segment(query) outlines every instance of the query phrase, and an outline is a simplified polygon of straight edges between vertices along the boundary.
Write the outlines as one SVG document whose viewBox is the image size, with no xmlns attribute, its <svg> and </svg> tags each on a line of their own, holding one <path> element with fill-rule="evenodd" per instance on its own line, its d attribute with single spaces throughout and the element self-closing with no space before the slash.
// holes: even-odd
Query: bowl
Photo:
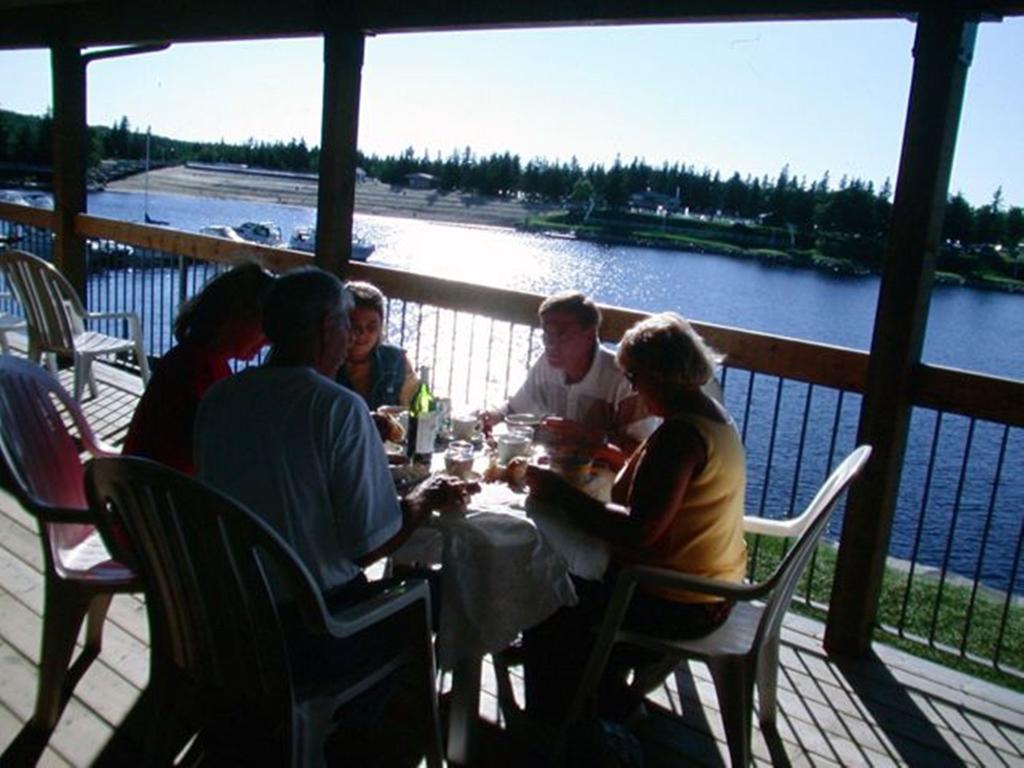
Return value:
<svg viewBox="0 0 1024 768">
<path fill-rule="evenodd" d="M 505 421 L 509 428 L 518 427 L 536 427 L 542 422 L 544 417 L 538 414 L 526 413 L 512 413 L 505 416 Z"/>
</svg>

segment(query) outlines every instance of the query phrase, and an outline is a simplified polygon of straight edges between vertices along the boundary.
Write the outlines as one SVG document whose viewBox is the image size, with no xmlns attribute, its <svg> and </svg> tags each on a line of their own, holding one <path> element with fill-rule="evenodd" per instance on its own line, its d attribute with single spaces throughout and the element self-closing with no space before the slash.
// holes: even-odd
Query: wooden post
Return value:
<svg viewBox="0 0 1024 768">
<path fill-rule="evenodd" d="M 86 256 L 84 239 L 75 235 L 75 218 L 86 210 L 87 125 L 86 118 L 86 63 L 79 48 L 61 43 L 51 47 L 52 88 L 53 92 L 53 182 L 55 217 L 54 263 L 79 294 L 84 305 L 86 301 Z"/>
<path fill-rule="evenodd" d="M 852 488 L 844 521 L 824 645 L 829 652 L 863 656 L 868 652 L 875 623 L 908 432 L 915 367 L 919 363 L 928 312 L 966 76 L 974 46 L 977 25 L 943 4 L 935 4 L 920 12 L 914 50 L 915 60 L 886 256 L 876 314 L 866 388 L 861 410 L 857 442 L 874 445 L 874 453 L 860 480 Z"/>
<path fill-rule="evenodd" d="M 324 36 L 324 84 L 318 195 L 316 262 L 318 266 L 340 275 L 344 272 L 350 258 L 355 198 L 355 175 L 361 76 L 364 51 L 364 35 L 357 29 L 332 26 Z"/>
</svg>

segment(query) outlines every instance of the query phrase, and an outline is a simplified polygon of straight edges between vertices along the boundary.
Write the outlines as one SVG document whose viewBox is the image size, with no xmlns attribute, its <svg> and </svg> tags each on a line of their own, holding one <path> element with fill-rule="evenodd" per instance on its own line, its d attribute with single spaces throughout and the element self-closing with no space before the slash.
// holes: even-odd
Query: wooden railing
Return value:
<svg viewBox="0 0 1024 768">
<path fill-rule="evenodd" d="M 930 457 L 926 472 L 908 462 L 903 479 L 910 501 L 897 511 L 897 523 L 914 542 L 912 553 L 899 553 L 902 559 L 923 558 L 893 569 L 899 587 L 882 607 L 885 629 L 1011 670 L 1024 670 L 1019 607 L 1013 595 L 1021 592 L 1022 482 L 1015 463 L 1024 425 L 1024 382 L 922 364 L 915 369 L 914 399 L 922 426 L 911 433 L 910 448 L 917 457 Z M 723 375 L 727 401 L 747 444 L 749 468 L 748 513 L 782 516 L 798 513 L 830 467 L 853 444 L 868 364 L 865 352 L 699 322 L 693 323 L 706 339 L 728 357 Z M 352 263 L 345 276 L 375 282 L 389 297 L 389 335 L 419 362 L 434 365 L 439 388 L 464 401 L 492 404 L 517 385 L 541 350 L 536 315 L 542 296 L 420 275 L 371 264 Z M 76 219 L 76 233 L 84 238 L 113 241 L 134 247 L 133 270 L 90 271 L 89 300 L 108 309 L 119 303 L 142 314 L 152 353 L 159 355 L 171 344 L 167 329 L 179 302 L 196 291 L 210 274 L 242 259 L 255 259 L 274 271 L 313 264 L 308 254 L 83 215 Z M 937 485 L 963 487 L 972 477 L 992 487 L 980 534 L 974 529 L 966 535 L 975 545 L 977 568 L 957 565 L 958 530 L 967 514 L 960 489 L 942 499 Z M 24 234 L 25 247 L 47 256 L 53 212 L 0 203 L 0 234 Z M 951 637 L 936 615 L 923 627 L 910 624 L 908 606 L 965 588 L 962 628 Z M 604 305 L 601 336 L 611 343 L 646 313 Z M 998 593 L 979 588 L 993 580 L 985 561 L 994 547 L 1016 549 Z M 979 610 L 996 611 L 997 640 L 974 641 L 972 618 Z M 940 555 L 928 555 L 920 544 L 937 519 L 948 521 L 949 537 Z M 958 467 L 942 471 L 943 454 L 953 450 Z M 808 589 L 804 600 L 814 603 L 828 593 Z M 830 577 L 828 560 L 811 580 Z"/>
</svg>

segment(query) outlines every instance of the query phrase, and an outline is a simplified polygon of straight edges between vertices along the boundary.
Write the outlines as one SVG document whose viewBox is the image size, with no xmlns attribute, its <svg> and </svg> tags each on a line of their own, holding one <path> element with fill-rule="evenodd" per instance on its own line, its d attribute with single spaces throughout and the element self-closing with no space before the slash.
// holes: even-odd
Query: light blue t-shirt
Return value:
<svg viewBox="0 0 1024 768">
<path fill-rule="evenodd" d="M 346 584 L 361 571 L 355 560 L 387 542 L 401 528 L 402 516 L 384 449 L 366 407 L 360 397 L 308 367 L 252 368 L 213 385 L 200 403 L 195 424 L 194 451 L 200 478 L 237 500 L 272 526 L 294 549 L 324 591 Z"/>
</svg>

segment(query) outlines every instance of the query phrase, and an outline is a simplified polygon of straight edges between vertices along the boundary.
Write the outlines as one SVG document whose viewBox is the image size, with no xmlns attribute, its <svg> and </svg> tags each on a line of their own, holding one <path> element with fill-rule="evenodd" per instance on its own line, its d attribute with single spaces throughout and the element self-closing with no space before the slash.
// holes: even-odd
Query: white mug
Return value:
<svg viewBox="0 0 1024 768">
<path fill-rule="evenodd" d="M 478 437 L 482 429 L 480 421 L 478 417 L 474 415 L 453 415 L 451 418 L 451 427 L 452 437 L 457 440 L 473 440 Z"/>
</svg>

